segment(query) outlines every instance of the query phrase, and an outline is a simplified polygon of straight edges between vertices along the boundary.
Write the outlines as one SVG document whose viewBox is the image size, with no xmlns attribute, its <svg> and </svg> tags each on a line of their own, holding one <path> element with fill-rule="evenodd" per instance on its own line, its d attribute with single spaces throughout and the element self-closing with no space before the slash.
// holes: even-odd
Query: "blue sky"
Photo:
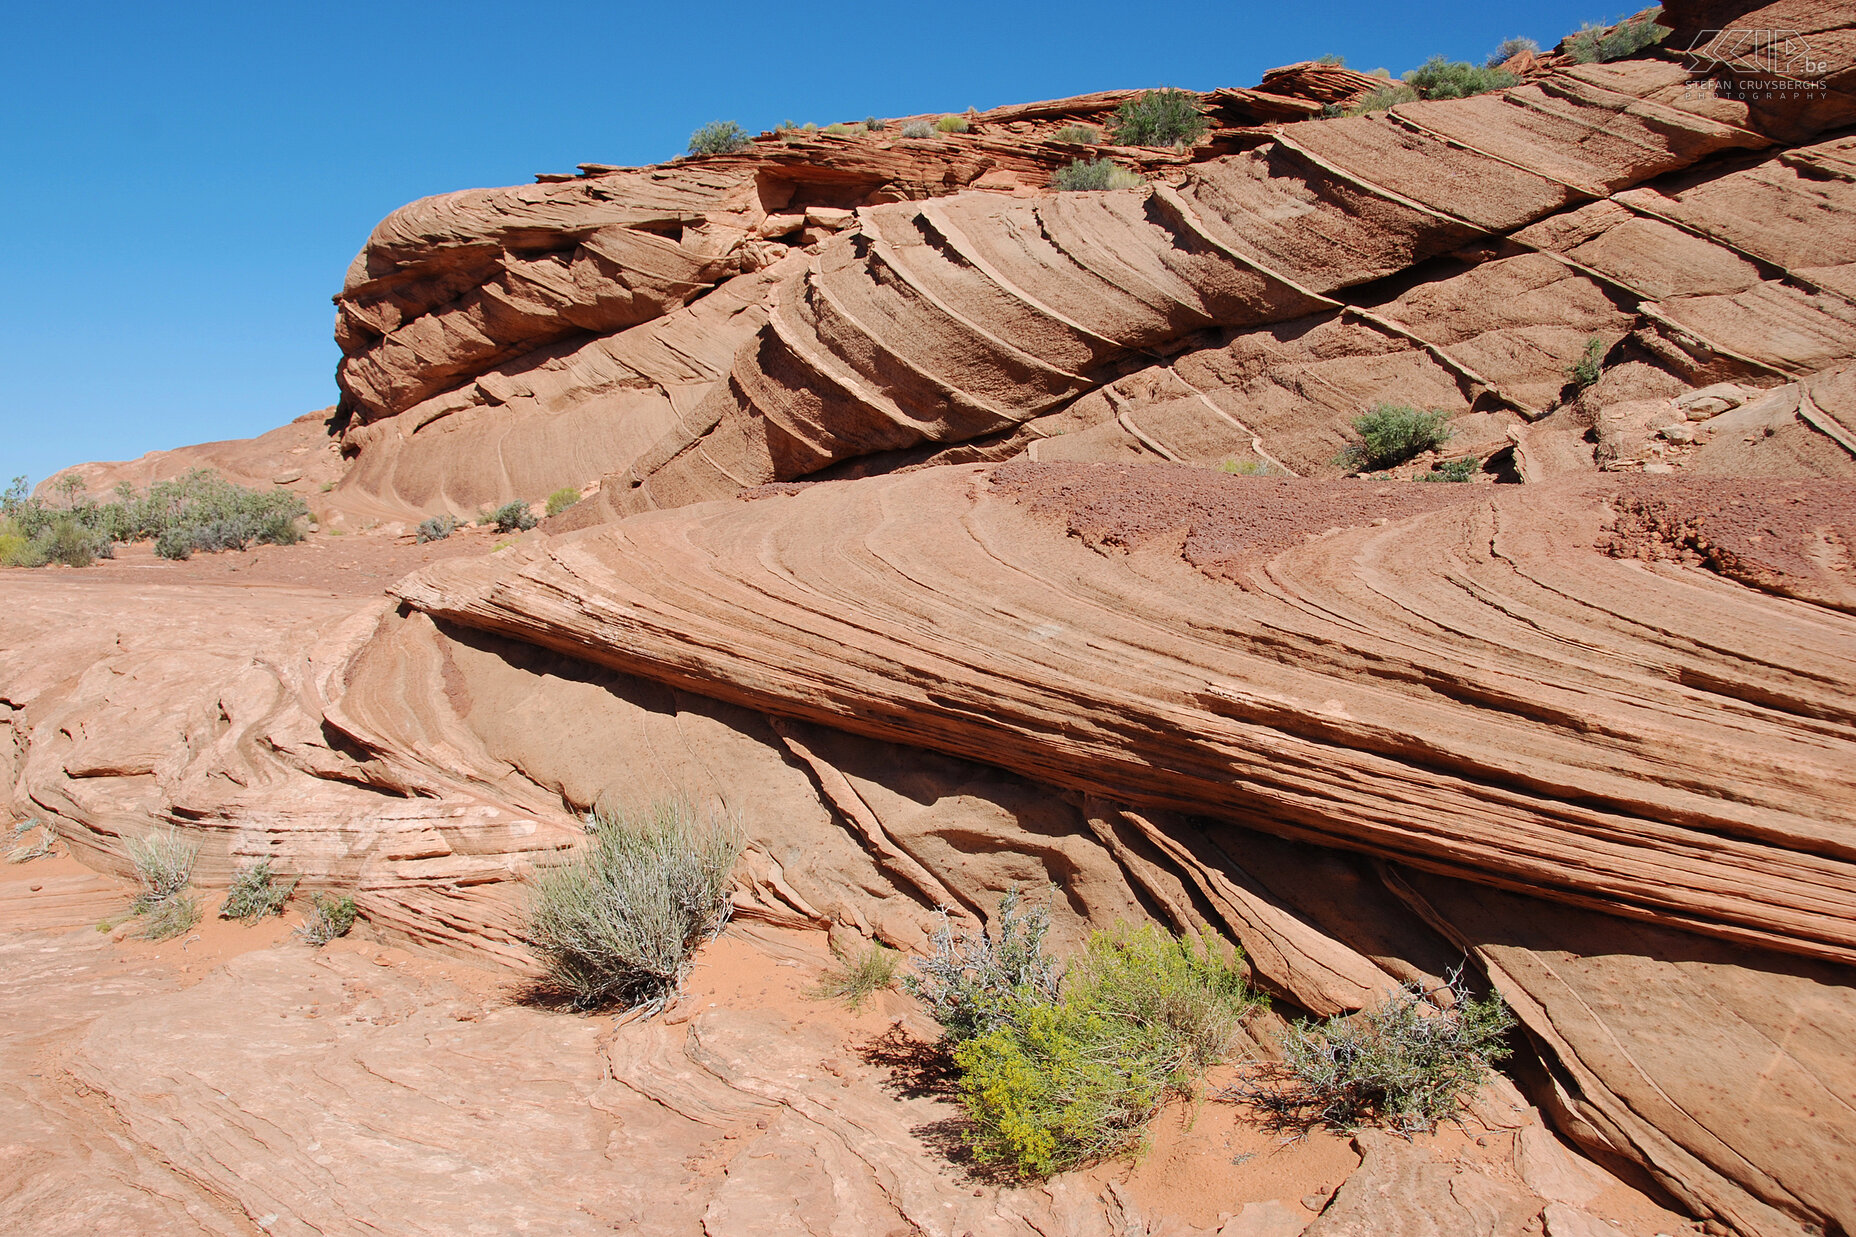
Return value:
<svg viewBox="0 0 1856 1237">
<path fill-rule="evenodd" d="M 755 131 L 787 118 L 815 122 L 992 106 L 1116 87 L 1253 85 L 1267 67 L 1334 52 L 1356 68 L 1404 71 L 1433 53 L 1479 60 L 1505 36 L 1530 35 L 1546 45 L 1581 23 L 1622 13 L 1576 0 L 1511 3 L 1344 0 L 1336 3 L 980 4 L 865 5 L 482 3 L 69 3 L 7 5 L 7 71 L 0 79 L 0 232 L 9 240 L 0 330 L 0 483 L 21 472 L 36 480 L 69 463 L 260 432 L 335 400 L 331 294 L 375 221 L 415 197 L 466 187 L 511 184 L 582 162 L 649 163 L 680 154 L 692 129 L 711 119 L 733 119 Z"/>
</svg>

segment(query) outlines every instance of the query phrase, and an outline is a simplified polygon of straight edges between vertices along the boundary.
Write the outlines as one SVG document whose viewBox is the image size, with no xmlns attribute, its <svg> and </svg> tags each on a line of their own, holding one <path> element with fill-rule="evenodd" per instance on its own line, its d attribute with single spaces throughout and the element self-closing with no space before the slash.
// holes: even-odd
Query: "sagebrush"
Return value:
<svg viewBox="0 0 1856 1237">
<path fill-rule="evenodd" d="M 1605 62 L 1625 58 L 1656 44 L 1670 33 L 1670 29 L 1657 23 L 1662 11 L 1659 7 L 1607 27 L 1601 24 L 1589 23 L 1563 42 L 1563 49 L 1570 58 L 1579 63 Z"/>
<path fill-rule="evenodd" d="M 1539 45 L 1534 39 L 1526 37 L 1512 37 L 1504 40 L 1490 55 L 1484 65 L 1488 68 L 1498 68 L 1514 57 L 1523 53 L 1538 53 Z"/>
<path fill-rule="evenodd" d="M 28 819 L 13 826 L 10 839 L 13 844 L 7 855 L 7 862 L 16 864 L 29 862 L 53 853 L 58 836 L 51 826 L 34 819 Z M 29 840 L 21 841 L 29 834 L 35 835 Z"/>
<path fill-rule="evenodd" d="M 600 806 L 589 818 L 590 838 L 568 862 L 538 871 L 531 882 L 527 936 L 544 969 L 547 985 L 584 1010 L 617 1003 L 630 1008 L 661 1009 L 674 999 L 697 947 L 720 931 L 729 916 L 728 880 L 745 844 L 737 826 L 715 813 L 701 813 L 683 801 L 661 801 L 638 813 Z"/>
<path fill-rule="evenodd" d="M 143 492 L 125 482 L 116 488 L 110 501 L 98 501 L 78 477 L 61 477 L 52 500 L 29 496 L 25 477 L 18 477 L 0 499 L 0 565 L 41 566 L 54 562 L 85 567 L 97 558 L 112 557 L 114 544 L 153 539 L 158 555 L 183 559 L 194 553 L 246 548 L 253 543 L 293 544 L 303 536 L 296 522 L 308 513 L 303 498 L 288 490 L 255 491 L 233 484 L 209 469 L 195 469 L 176 479 L 154 482 Z"/>
<path fill-rule="evenodd" d="M 1116 142 L 1128 146 L 1182 146 L 1197 142 L 1208 130 L 1209 124 L 1201 109 L 1197 96 L 1188 91 L 1165 88 L 1147 91 L 1122 101 L 1109 128 Z"/>
<path fill-rule="evenodd" d="M 1356 439 L 1343 450 L 1338 462 L 1353 471 L 1376 471 L 1392 467 L 1428 450 L 1441 446 L 1452 435 L 1448 426 L 1449 414 L 1441 410 L 1423 411 L 1410 406 L 1382 402 L 1350 423 Z"/>
<path fill-rule="evenodd" d="M 734 153 L 749 145 L 751 138 L 738 123 L 731 121 L 713 121 L 692 132 L 687 151 L 692 155 L 709 155 Z"/>
<path fill-rule="evenodd" d="M 546 501 L 546 512 L 549 517 L 556 516 L 581 501 L 581 493 L 573 487 L 564 487 L 549 494 Z"/>
<path fill-rule="evenodd" d="M 936 136 L 936 129 L 931 123 L 924 120 L 914 120 L 904 124 L 901 131 L 901 136 L 906 139 L 926 139 Z"/>
<path fill-rule="evenodd" d="M 479 522 L 493 524 L 498 533 L 507 533 L 525 531 L 535 528 L 539 522 L 527 502 L 515 500 L 483 515 Z"/>
<path fill-rule="evenodd" d="M 1092 126 L 1081 124 L 1068 124 L 1051 133 L 1049 140 L 1062 144 L 1085 145 L 1094 145 L 1100 142 L 1100 131 Z"/>
<path fill-rule="evenodd" d="M 457 529 L 457 519 L 449 514 L 442 514 L 425 519 L 417 526 L 416 535 L 417 542 L 422 544 L 446 539 Z"/>
<path fill-rule="evenodd" d="M 940 117 L 934 124 L 934 128 L 940 133 L 967 133 L 970 129 L 970 122 L 963 116 L 950 114 Z"/>
<path fill-rule="evenodd" d="M 304 922 L 295 929 L 296 935 L 313 946 L 319 947 L 346 934 L 352 927 L 358 915 L 358 909 L 352 895 L 335 895 L 319 892 L 313 895 L 310 906 L 305 913 Z"/>
<path fill-rule="evenodd" d="M 1074 160 L 1067 167 L 1058 169 L 1052 176 L 1052 187 L 1064 191 L 1090 191 L 1132 188 L 1145 182 L 1140 176 L 1110 159 L 1097 159 L 1089 161 Z"/>
<path fill-rule="evenodd" d="M 1447 979 L 1448 999 L 1409 982 L 1379 1007 L 1352 1015 L 1294 1024 L 1284 1036 L 1281 1078 L 1242 1084 L 1235 1093 L 1291 1127 L 1322 1123 L 1343 1131 L 1378 1122 L 1408 1133 L 1429 1130 L 1456 1111 L 1459 1101 L 1490 1077 L 1492 1064 L 1509 1054 L 1505 1040 L 1516 1020 L 1498 994 L 1476 998 L 1458 972 Z"/>
<path fill-rule="evenodd" d="M 285 905 L 298 883 L 298 878 L 281 879 L 274 871 L 270 860 L 266 859 L 235 870 L 219 913 L 221 917 L 251 923 L 274 914 L 282 914 Z"/>
<path fill-rule="evenodd" d="M 184 839 L 172 827 L 128 840 L 125 847 L 141 888 L 131 907 L 131 914 L 142 918 L 141 935 L 151 940 L 167 939 L 182 934 L 196 925 L 201 915 L 198 905 L 188 888 L 198 853 L 197 845 Z"/>
</svg>

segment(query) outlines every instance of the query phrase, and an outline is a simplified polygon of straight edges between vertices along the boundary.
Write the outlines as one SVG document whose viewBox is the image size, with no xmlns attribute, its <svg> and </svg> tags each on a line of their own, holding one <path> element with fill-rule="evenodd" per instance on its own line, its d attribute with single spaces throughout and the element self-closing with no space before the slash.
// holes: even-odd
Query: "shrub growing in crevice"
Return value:
<svg viewBox="0 0 1856 1237">
<path fill-rule="evenodd" d="M 1421 482 L 1452 483 L 1466 483 L 1474 476 L 1480 465 L 1479 458 L 1470 456 L 1438 464 L 1429 472 L 1415 477 L 1414 480 Z"/>
<path fill-rule="evenodd" d="M 1392 467 L 1443 444 L 1452 435 L 1447 425 L 1449 414 L 1441 410 L 1424 411 L 1408 406 L 1382 402 L 1351 422 L 1351 429 L 1358 439 L 1343 450 L 1337 461 L 1351 471 L 1377 471 Z"/>
<path fill-rule="evenodd" d="M 904 124 L 901 131 L 901 136 L 906 139 L 926 139 L 936 137 L 935 127 L 929 122 L 922 120 L 914 120 Z"/>
<path fill-rule="evenodd" d="M 1509 1054 L 1505 1039 L 1516 1020 L 1498 994 L 1476 999 L 1458 972 L 1448 978 L 1448 1002 L 1409 982 L 1378 1008 L 1318 1022 L 1293 1024 L 1282 1041 L 1284 1061 L 1275 1079 L 1243 1084 L 1233 1094 L 1270 1114 L 1281 1125 L 1298 1129 L 1321 1123 L 1345 1131 L 1369 1123 L 1384 1123 L 1406 1134 L 1428 1130 L 1454 1113 L 1460 1101 L 1490 1077 L 1492 1064 Z"/>
<path fill-rule="evenodd" d="M 141 935 L 150 940 L 168 939 L 188 931 L 200 920 L 200 908 L 188 888 L 199 848 L 169 828 L 129 840 L 125 848 L 141 888 L 130 909 L 132 914 L 143 919 Z"/>
<path fill-rule="evenodd" d="M 549 517 L 556 516 L 581 501 L 581 494 L 576 488 L 564 487 L 550 494 L 546 501 L 546 512 Z"/>
<path fill-rule="evenodd" d="M 1607 349 L 1602 337 L 1592 336 L 1588 340 L 1579 359 L 1565 371 L 1576 390 L 1582 392 L 1597 383 L 1603 373 L 1603 364 Z"/>
<path fill-rule="evenodd" d="M 1538 53 L 1540 49 L 1536 40 L 1526 37 L 1511 37 L 1503 41 L 1490 55 L 1485 62 L 1485 67 L 1491 69 L 1499 68 L 1512 58 L 1523 53 Z"/>
<path fill-rule="evenodd" d="M 687 803 L 665 800 L 639 814 L 596 808 L 587 845 L 566 863 L 537 871 L 530 888 L 527 938 L 544 968 L 547 986 L 583 1010 L 614 1004 L 656 1011 L 675 998 L 697 946 L 720 932 L 730 915 L 727 882 L 745 844 L 738 827 L 714 814 L 701 815 Z"/>
<path fill-rule="evenodd" d="M 1100 142 L 1100 131 L 1092 126 L 1081 124 L 1070 124 L 1059 128 L 1051 134 L 1049 140 L 1061 144 L 1084 145 L 1094 145 Z"/>
<path fill-rule="evenodd" d="M 847 955 L 834 948 L 837 965 L 826 972 L 812 994 L 819 999 L 842 999 L 854 1011 L 871 995 L 889 989 L 894 983 L 900 954 L 878 942 L 871 942 L 866 948 Z"/>
<path fill-rule="evenodd" d="M 968 133 L 971 127 L 970 122 L 963 116 L 951 114 L 940 117 L 934 124 L 934 128 L 940 133 Z"/>
<path fill-rule="evenodd" d="M 1091 161 L 1073 160 L 1068 167 L 1059 169 L 1052 177 L 1052 187 L 1062 191 L 1093 191 L 1131 188 L 1145 183 L 1142 177 L 1110 159 L 1096 159 Z"/>
<path fill-rule="evenodd" d="M 1670 33 L 1670 29 L 1657 23 L 1662 10 L 1658 7 L 1608 27 L 1600 23 L 1588 23 L 1562 43 L 1565 53 L 1577 63 L 1607 62 L 1628 57 L 1658 43 Z"/>
<path fill-rule="evenodd" d="M 1118 144 L 1128 146 L 1180 146 L 1194 144 L 1208 131 L 1209 124 L 1201 109 L 1197 95 L 1183 90 L 1164 88 L 1145 92 L 1122 101 L 1110 126 L 1110 133 Z"/>
</svg>

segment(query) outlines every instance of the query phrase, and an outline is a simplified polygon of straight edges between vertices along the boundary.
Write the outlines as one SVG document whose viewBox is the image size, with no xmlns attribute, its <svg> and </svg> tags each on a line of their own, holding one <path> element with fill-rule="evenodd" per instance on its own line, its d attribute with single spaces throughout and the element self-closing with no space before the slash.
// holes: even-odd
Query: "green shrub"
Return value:
<svg viewBox="0 0 1856 1237">
<path fill-rule="evenodd" d="M 1040 905 L 1021 911 L 1022 895 L 1015 885 L 1004 894 L 996 918 L 997 934 L 984 930 L 978 935 L 954 931 L 945 911 L 932 939 L 930 956 L 914 960 L 915 974 L 905 977 L 904 990 L 923 1003 L 942 1028 L 945 1040 L 953 1046 L 998 1027 L 1023 1001 L 1052 1001 L 1059 991 L 1060 975 L 1054 960 L 1042 950 L 1050 924 L 1048 908 Z"/>
<path fill-rule="evenodd" d="M 1477 457 L 1471 456 L 1441 463 L 1429 472 L 1414 479 L 1421 482 L 1458 483 L 1468 482 L 1475 474 L 1481 463 Z"/>
<path fill-rule="evenodd" d="M 487 522 L 493 523 L 497 532 L 508 533 L 528 530 L 536 527 L 539 521 L 532 511 L 528 503 L 516 500 L 496 509 L 487 516 Z"/>
<path fill-rule="evenodd" d="M 834 951 L 839 965 L 827 971 L 812 994 L 819 999 L 843 999 L 853 1011 L 870 995 L 891 988 L 895 979 L 900 954 L 878 942 L 873 942 L 865 949 L 849 956 Z"/>
<path fill-rule="evenodd" d="M 1404 75 L 1405 83 L 1426 100 L 1458 99 L 1515 86 L 1520 79 L 1504 69 L 1479 66 L 1463 61 L 1452 62 L 1437 54 L 1418 67 Z"/>
<path fill-rule="evenodd" d="M 1351 428 L 1360 440 L 1346 447 L 1337 461 L 1353 471 L 1377 471 L 1397 465 L 1423 452 L 1440 446 L 1452 435 L 1447 425 L 1449 414 L 1441 410 L 1423 411 L 1407 406 L 1382 402 L 1351 422 Z"/>
<path fill-rule="evenodd" d="M 886 126 L 887 123 L 873 116 L 867 117 L 863 124 L 864 129 L 868 132 L 881 132 Z"/>
<path fill-rule="evenodd" d="M 0 518 L 0 567 L 34 567 L 43 565 L 43 560 L 37 558 L 32 546 L 32 542 L 10 519 Z"/>
<path fill-rule="evenodd" d="M 570 999 L 577 1008 L 588 1009 L 615 1003 L 631 1008 L 661 1009 L 675 998 L 696 948 L 721 930 L 731 912 L 726 883 L 745 845 L 738 828 L 712 814 L 702 818 L 689 804 L 667 800 L 640 814 L 597 809 L 587 845 L 566 863 L 537 872 L 530 889 L 528 938 L 545 971 L 547 986 Z"/>
<path fill-rule="evenodd" d="M 1580 358 L 1567 371 L 1569 378 L 1577 390 L 1582 391 L 1597 383 L 1602 375 L 1604 358 L 1608 350 L 1601 336 L 1592 336 L 1588 340 Z"/>
<path fill-rule="evenodd" d="M 187 888 L 198 851 L 197 845 L 186 841 L 171 828 L 127 841 L 126 850 L 141 888 L 130 909 L 132 914 L 143 918 L 140 935 L 150 940 L 168 939 L 188 931 L 198 923 L 201 909 Z"/>
<path fill-rule="evenodd" d="M 1660 7 L 1608 27 L 1602 24 L 1588 23 L 1564 42 L 1564 50 L 1570 58 L 1579 63 L 1605 62 L 1625 58 L 1659 42 L 1670 33 L 1669 29 L 1657 23 L 1662 13 Z"/>
<path fill-rule="evenodd" d="M 1100 142 L 1100 131 L 1092 126 L 1081 124 L 1072 124 L 1061 127 L 1051 134 L 1049 140 L 1057 143 L 1077 145 L 1094 145 Z"/>
<path fill-rule="evenodd" d="M 1338 54 L 1328 53 L 1317 58 L 1314 63 L 1321 66 L 1330 67 L 1344 67 L 1346 62 L 1344 56 Z"/>
<path fill-rule="evenodd" d="M 1403 83 L 1389 83 L 1370 90 L 1354 104 L 1344 110 L 1343 115 L 1356 116 L 1386 110 L 1399 104 L 1415 101 L 1420 97 L 1417 91 Z"/>
<path fill-rule="evenodd" d="M 557 515 L 578 503 L 582 499 L 579 490 L 569 487 L 564 487 L 550 494 L 546 501 L 546 510 L 549 518 Z"/>
<path fill-rule="evenodd" d="M 1489 1077 L 1492 1063 L 1508 1055 L 1504 1039 L 1516 1022 L 1499 995 L 1475 999 L 1459 975 L 1450 976 L 1451 1003 L 1436 1000 L 1410 982 L 1378 1008 L 1354 1015 L 1292 1026 L 1283 1041 L 1285 1088 L 1251 1083 L 1237 1093 L 1289 1124 L 1324 1123 L 1342 1130 L 1382 1121 L 1405 1133 L 1427 1130 L 1453 1113 L 1459 1101 Z"/>
<path fill-rule="evenodd" d="M 1122 189 L 1135 187 L 1144 183 L 1143 178 L 1110 159 L 1096 159 L 1091 161 L 1075 160 L 1067 167 L 1059 169 L 1053 176 L 1051 183 L 1054 188 L 1064 191 L 1085 191 Z"/>
<path fill-rule="evenodd" d="M 822 131 L 823 134 L 837 137 L 849 137 L 856 133 L 865 131 L 863 126 L 846 123 L 835 123 L 825 127 Z"/>
<path fill-rule="evenodd" d="M 1195 94 L 1177 89 L 1148 90 L 1123 101 L 1109 127 L 1116 143 L 1129 146 L 1177 146 L 1193 144 L 1206 133 L 1209 126 Z"/>
<path fill-rule="evenodd" d="M 1242 977 L 1240 955 L 1223 956 L 1211 938 L 1178 939 L 1150 926 L 1094 933 L 1054 1000 L 1026 986 L 1014 990 L 997 1024 L 953 1048 L 974 1157 L 1028 1177 L 1041 1177 L 1134 1149 L 1144 1140 L 1145 1128 L 1168 1093 L 1190 1094 L 1205 1069 L 1224 1058 L 1243 1015 L 1255 1006 Z"/>
<path fill-rule="evenodd" d="M 24 478 L 18 478 L 0 500 L 0 521 L 30 544 L 8 556 L 26 566 L 58 561 L 79 565 L 113 554 L 113 543 L 155 539 L 157 552 L 168 558 L 184 558 L 197 550 L 243 549 L 254 541 L 291 545 L 303 535 L 295 522 L 308 512 L 301 497 L 287 490 L 253 491 L 228 482 L 210 470 L 196 469 L 179 478 L 152 483 L 144 493 L 125 483 L 117 487 L 113 501 L 99 503 L 84 493 L 81 481 L 71 476 L 60 480 L 58 506 L 27 495 Z"/>
<path fill-rule="evenodd" d="M 1492 69 L 1499 68 L 1515 56 L 1524 53 L 1538 53 L 1539 45 L 1534 39 L 1525 37 L 1512 37 L 1503 41 L 1490 55 L 1485 63 L 1485 67 Z"/>
<path fill-rule="evenodd" d="M 266 860 L 238 869 L 234 874 L 219 913 L 221 917 L 252 923 L 274 914 L 282 914 L 285 904 L 298 884 L 298 877 L 280 881 L 273 871 L 270 860 Z"/>
<path fill-rule="evenodd" d="M 457 524 L 455 517 L 447 513 L 428 518 L 419 524 L 416 531 L 416 542 L 422 544 L 446 539 L 456 530 Z"/>
<path fill-rule="evenodd" d="M 295 929 L 295 934 L 313 946 L 318 948 L 347 933 L 357 918 L 357 907 L 352 895 L 333 896 L 319 892 L 313 895 L 311 905 L 305 915 L 304 922 Z"/>
<path fill-rule="evenodd" d="M 940 117 L 934 124 L 934 128 L 940 133 L 967 133 L 971 127 L 969 121 L 963 116 L 950 114 Z"/>
<path fill-rule="evenodd" d="M 750 144 L 751 138 L 735 121 L 713 121 L 692 132 L 687 151 L 692 155 L 707 155 L 728 154 L 738 152 Z"/>
<path fill-rule="evenodd" d="M 1274 470 L 1268 462 L 1262 460 L 1248 459 L 1244 460 L 1226 459 L 1218 465 L 1219 470 L 1229 475 L 1247 476 L 1252 477 L 1273 475 Z"/>
<path fill-rule="evenodd" d="M 900 134 L 906 139 L 925 139 L 934 137 L 936 133 L 935 127 L 929 122 L 922 120 L 916 120 L 905 123 Z"/>
</svg>

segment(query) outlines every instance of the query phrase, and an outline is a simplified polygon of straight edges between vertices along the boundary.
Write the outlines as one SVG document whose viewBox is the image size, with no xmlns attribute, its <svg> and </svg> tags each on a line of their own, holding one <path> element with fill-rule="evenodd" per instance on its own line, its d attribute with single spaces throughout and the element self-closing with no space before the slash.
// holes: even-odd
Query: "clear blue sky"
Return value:
<svg viewBox="0 0 1856 1237">
<path fill-rule="evenodd" d="M 1582 0 L 1525 2 L 1350 0 L 1328 3 L 1019 4 L 954 0 L 912 5 L 445 3 L 119 3 L 58 1 L 7 5 L 0 96 L 0 225 L 8 244 L 0 326 L 0 483 L 21 472 L 36 480 L 69 463 L 260 432 L 335 400 L 331 294 L 374 222 L 397 205 L 432 192 L 516 183 L 583 162 L 650 163 L 681 153 L 691 129 L 717 118 L 749 127 L 992 106 L 1116 87 L 1253 85 L 1267 67 L 1334 52 L 1356 68 L 1409 69 L 1434 52 L 1479 60 L 1505 36 L 1530 35 L 1546 46 L 1582 22 L 1620 13 Z"/>
</svg>

